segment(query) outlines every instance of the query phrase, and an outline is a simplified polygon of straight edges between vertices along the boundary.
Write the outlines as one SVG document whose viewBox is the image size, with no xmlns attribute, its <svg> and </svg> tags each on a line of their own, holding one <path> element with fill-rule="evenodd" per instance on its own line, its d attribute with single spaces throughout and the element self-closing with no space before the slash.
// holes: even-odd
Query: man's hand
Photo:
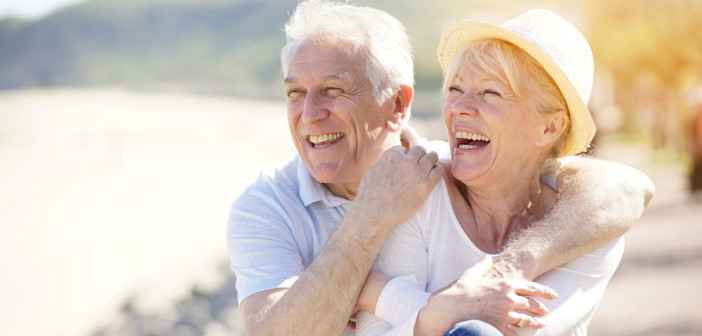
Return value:
<svg viewBox="0 0 702 336">
<path fill-rule="evenodd" d="M 398 224 L 412 216 L 426 199 L 443 175 L 443 166 L 437 164 L 439 156 L 433 152 L 427 153 L 423 147 L 419 146 L 412 147 L 408 150 L 401 146 L 395 146 L 384 152 L 379 159 L 364 175 L 361 181 L 357 196 L 354 202 L 354 208 L 363 209 L 364 215 L 390 225 Z"/>
<path fill-rule="evenodd" d="M 438 157 L 435 153 L 427 153 L 423 147 L 413 147 L 409 151 L 398 145 L 384 152 L 379 161 L 370 168 L 363 177 L 353 204 L 322 251 L 289 289 L 277 289 L 260 292 L 247 297 L 241 304 L 242 315 L 246 317 L 246 335 L 276 335 L 288 333 L 294 325 L 296 334 L 307 335 L 338 335 L 349 325 L 349 317 L 357 311 L 354 307 L 364 282 L 388 233 L 393 227 L 412 216 L 428 196 L 443 174 L 443 166 L 437 165 Z M 298 316 L 305 316 L 306 323 L 301 323 Z"/>
<path fill-rule="evenodd" d="M 415 329 L 415 334 L 424 335 L 439 335 L 443 333 L 456 323 L 467 320 L 475 319 L 484 321 L 493 325 L 505 335 L 516 335 L 512 328 L 519 322 L 523 321 L 522 327 L 541 328 L 546 326 L 540 317 L 548 313 L 547 308 L 532 297 L 551 300 L 557 297 L 556 293 L 549 288 L 532 282 L 509 279 L 490 279 L 485 277 L 491 267 L 491 258 L 487 257 L 482 261 L 468 270 L 458 279 L 446 287 L 433 293 L 428 303 L 420 312 Z"/>
</svg>

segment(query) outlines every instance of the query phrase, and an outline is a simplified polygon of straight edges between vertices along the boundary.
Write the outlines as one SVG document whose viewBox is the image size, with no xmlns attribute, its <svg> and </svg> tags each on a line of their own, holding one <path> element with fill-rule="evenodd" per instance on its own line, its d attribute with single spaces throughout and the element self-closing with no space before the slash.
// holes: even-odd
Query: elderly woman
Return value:
<svg viewBox="0 0 702 336">
<path fill-rule="evenodd" d="M 581 152 L 587 148 L 595 132 L 594 124 L 586 106 L 592 84 L 593 60 L 587 41 L 574 27 L 553 13 L 535 9 L 499 26 L 471 21 L 458 22 L 445 31 L 438 51 L 440 63 L 445 73 L 443 116 L 452 150 L 451 172 L 434 191 L 418 214 L 394 230 L 381 251 L 373 269 L 395 279 L 381 282 L 382 293 L 375 295 L 370 282 L 364 288 L 361 300 L 370 297 L 372 314 L 363 311 L 358 314 L 357 334 L 441 334 L 454 324 L 466 320 L 482 320 L 493 325 L 490 329 L 496 334 L 583 335 L 608 282 L 619 263 L 623 250 L 623 239 L 617 239 L 537 278 L 536 282 L 553 289 L 559 296 L 554 300 L 536 300 L 530 296 L 540 293 L 542 298 L 554 299 L 549 290 L 530 283 L 506 289 L 502 280 L 482 278 L 490 263 L 480 259 L 499 254 L 508 243 L 545 215 L 555 204 L 557 197 L 554 182 L 558 159 Z M 452 286 L 474 287 L 474 305 L 462 307 L 462 315 L 454 314 L 456 300 L 451 295 Z"/>
</svg>

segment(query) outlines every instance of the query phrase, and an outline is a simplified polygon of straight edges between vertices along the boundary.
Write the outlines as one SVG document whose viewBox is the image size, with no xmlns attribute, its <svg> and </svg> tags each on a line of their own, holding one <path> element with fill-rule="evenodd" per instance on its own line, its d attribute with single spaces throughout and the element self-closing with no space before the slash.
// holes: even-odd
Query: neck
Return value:
<svg viewBox="0 0 702 336">
<path fill-rule="evenodd" d="M 470 206 L 473 218 L 472 225 L 467 226 L 469 235 L 479 248 L 488 253 L 500 253 L 512 237 L 543 217 L 555 201 L 556 193 L 541 183 L 538 171 L 527 178 L 521 177 L 488 186 L 478 187 L 459 185 L 463 198 Z"/>
<path fill-rule="evenodd" d="M 360 181 L 353 183 L 341 183 L 337 184 L 327 183 L 324 184 L 325 186 L 333 195 L 353 201 L 358 193 L 358 189 L 360 184 Z"/>
</svg>

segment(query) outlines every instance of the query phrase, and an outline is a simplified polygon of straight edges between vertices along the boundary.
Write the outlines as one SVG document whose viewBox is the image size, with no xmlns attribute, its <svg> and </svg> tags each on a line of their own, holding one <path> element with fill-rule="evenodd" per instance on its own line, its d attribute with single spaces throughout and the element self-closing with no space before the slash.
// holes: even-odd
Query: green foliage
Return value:
<svg viewBox="0 0 702 336">
<path fill-rule="evenodd" d="M 0 89 L 39 86 L 62 86 L 115 85 L 146 89 L 163 89 L 240 95 L 238 96 L 282 99 L 279 53 L 284 41 L 283 27 L 298 0 L 93 0 L 74 5 L 38 21 L 29 22 L 7 19 L 0 22 Z M 414 43 L 418 90 L 438 91 L 441 81 L 440 69 L 436 61 L 435 50 L 441 31 L 455 11 L 445 0 L 435 2 L 391 0 L 381 2 L 368 0 L 354 2 L 388 11 L 404 23 Z M 431 102 L 438 107 L 440 102 Z"/>
<path fill-rule="evenodd" d="M 264 86 L 279 80 L 278 50 L 284 41 L 282 27 L 297 1 L 230 1 L 218 0 L 196 1 L 165 1 L 161 0 L 139 1 L 123 1 L 95 0 L 66 9 L 37 22 L 21 23 L 11 20 L 0 20 L 0 89 L 28 86 L 77 85 L 121 85 L 156 88 L 166 85 L 174 88 L 235 93 L 247 85 Z"/>
</svg>

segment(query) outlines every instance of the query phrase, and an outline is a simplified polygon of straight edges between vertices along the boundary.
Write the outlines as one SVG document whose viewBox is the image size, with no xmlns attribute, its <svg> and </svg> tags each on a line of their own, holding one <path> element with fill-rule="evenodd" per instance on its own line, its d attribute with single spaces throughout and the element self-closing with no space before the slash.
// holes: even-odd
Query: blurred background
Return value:
<svg viewBox="0 0 702 336">
<path fill-rule="evenodd" d="M 283 26 L 298 1 L 289 0 L 0 0 L 0 271 L 0 335 L 243 335 L 236 303 L 233 275 L 228 266 L 225 235 L 229 206 L 261 170 L 285 163 L 296 153 L 288 135 L 278 53 L 284 42 Z M 576 25 L 590 41 L 597 68 L 590 108 L 599 127 L 591 155 L 628 164 L 645 172 L 656 183 L 657 194 L 642 218 L 627 235 L 627 250 L 590 327 L 590 335 L 702 335 L 702 317 L 697 310 L 702 294 L 702 207 L 698 190 L 702 186 L 702 2 L 698 0 L 513 0 L 355 1 L 387 11 L 405 24 L 415 48 L 417 92 L 411 124 L 429 139 L 444 139 L 439 86 L 442 79 L 435 52 L 442 29 L 454 20 L 468 17 L 498 24 L 531 8 L 549 8 Z"/>
</svg>

